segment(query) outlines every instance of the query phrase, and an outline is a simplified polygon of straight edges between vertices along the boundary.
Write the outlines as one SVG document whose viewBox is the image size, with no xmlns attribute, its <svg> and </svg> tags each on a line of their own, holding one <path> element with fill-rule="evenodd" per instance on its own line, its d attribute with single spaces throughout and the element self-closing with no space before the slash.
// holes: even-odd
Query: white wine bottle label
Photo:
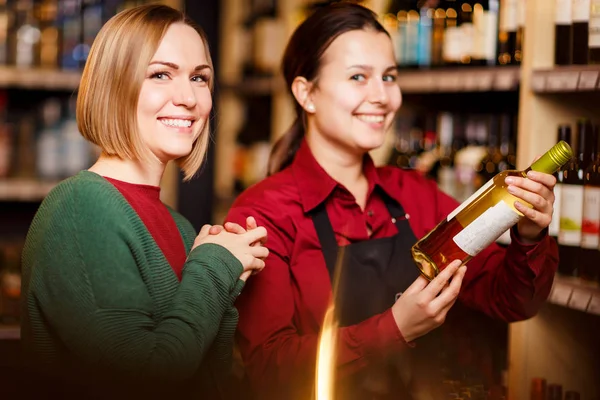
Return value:
<svg viewBox="0 0 600 400">
<path fill-rule="evenodd" d="M 561 208 L 562 188 L 562 184 L 557 183 L 554 188 L 555 201 L 554 204 L 554 210 L 548 233 L 551 236 L 558 237 L 559 233 L 560 223 L 560 212 Z"/>
<path fill-rule="evenodd" d="M 598 187 L 584 186 L 583 214 L 582 217 L 582 230 L 581 247 L 586 248 L 594 249 L 598 248 L 600 240 L 600 188 Z"/>
<path fill-rule="evenodd" d="M 520 219 L 520 215 L 508 205 L 505 201 L 502 200 L 494 206 L 489 208 L 454 237 L 453 240 L 458 247 L 466 253 L 472 256 L 476 255 L 492 243 Z"/>
<path fill-rule="evenodd" d="M 464 201 L 454 210 L 447 216 L 447 220 L 449 221 L 454 217 L 481 194 L 485 192 L 485 191 L 493 185 L 493 179 L 490 179 L 489 181 L 484 184 L 481 188 L 474 193 L 468 198 Z"/>
<path fill-rule="evenodd" d="M 572 22 L 572 0 L 556 0 L 555 11 L 555 25 L 570 25 Z"/>
<path fill-rule="evenodd" d="M 573 0 L 572 7 L 573 7 L 572 12 L 572 16 L 573 22 L 588 22 L 590 18 L 590 0 Z"/>
<path fill-rule="evenodd" d="M 563 184 L 562 189 L 560 216 L 560 226 L 558 240 L 559 244 L 570 246 L 580 246 L 581 242 L 581 232 L 583 208 L 583 186 L 579 185 Z"/>
</svg>

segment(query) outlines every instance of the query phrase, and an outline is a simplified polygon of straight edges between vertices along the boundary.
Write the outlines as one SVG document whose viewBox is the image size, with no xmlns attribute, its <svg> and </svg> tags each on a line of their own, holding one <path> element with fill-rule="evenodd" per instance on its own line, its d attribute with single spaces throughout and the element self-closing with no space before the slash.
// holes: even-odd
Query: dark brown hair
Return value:
<svg viewBox="0 0 600 400">
<path fill-rule="evenodd" d="M 377 19 L 377 15 L 369 9 L 355 3 L 343 2 L 337 2 L 317 9 L 301 24 L 297 27 L 290 39 L 285 50 L 282 63 L 282 69 L 287 86 L 290 91 L 294 79 L 299 76 L 303 77 L 309 81 L 316 82 L 321 65 L 322 56 L 334 39 L 346 32 L 357 30 L 372 29 L 389 35 Z M 271 175 L 280 171 L 290 165 L 299 147 L 305 132 L 305 114 L 301 105 L 296 101 L 295 105 L 297 117 L 290 129 L 274 144 L 268 164 L 268 174 Z"/>
</svg>

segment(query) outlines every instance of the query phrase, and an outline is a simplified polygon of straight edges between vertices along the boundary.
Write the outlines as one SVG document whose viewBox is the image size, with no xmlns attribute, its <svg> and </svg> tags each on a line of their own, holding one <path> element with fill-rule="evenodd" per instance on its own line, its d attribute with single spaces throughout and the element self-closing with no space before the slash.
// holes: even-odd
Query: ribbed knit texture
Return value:
<svg viewBox="0 0 600 400">
<path fill-rule="evenodd" d="M 219 245 L 207 244 L 195 248 L 188 256 L 180 282 L 149 232 L 135 212 L 115 187 L 97 174 L 83 171 L 58 185 L 44 200 L 30 227 L 23 253 L 23 301 L 22 342 L 37 364 L 61 377 L 77 373 L 78 379 L 93 380 L 95 385 L 113 383 L 116 378 L 125 382 L 151 382 L 157 386 L 172 384 L 173 388 L 192 387 L 200 394 L 213 392 L 207 385 L 224 378 L 229 369 L 234 334 L 237 322 L 237 312 L 232 304 L 243 284 L 239 279 L 243 266 L 229 251 Z M 196 235 L 190 223 L 178 213 L 170 210 L 189 253 Z"/>
</svg>

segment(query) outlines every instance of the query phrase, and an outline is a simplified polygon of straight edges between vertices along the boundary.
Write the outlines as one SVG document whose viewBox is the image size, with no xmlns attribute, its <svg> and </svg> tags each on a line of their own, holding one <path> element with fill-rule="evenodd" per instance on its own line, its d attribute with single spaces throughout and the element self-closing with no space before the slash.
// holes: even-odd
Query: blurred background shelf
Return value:
<svg viewBox="0 0 600 400">
<path fill-rule="evenodd" d="M 14 179 L 0 180 L 0 201 L 20 201 L 33 202 L 40 201 L 55 187 L 58 182 L 50 182 L 31 179 L 22 179 L 12 178 Z"/>
<path fill-rule="evenodd" d="M 548 300 L 551 303 L 562 306 L 596 315 L 600 315 L 600 286 L 598 283 L 585 281 L 579 278 L 556 275 L 553 287 Z"/>
<path fill-rule="evenodd" d="M 21 68 L 5 66 L 0 66 L 0 88 L 16 88 L 27 89 L 50 90 L 74 90 L 78 87 L 81 75 L 81 71 L 66 71 L 53 69 L 33 68 Z"/>
<path fill-rule="evenodd" d="M 401 69 L 398 78 L 398 83 L 403 93 L 416 93 L 420 94 L 435 93 L 474 92 L 507 91 L 517 91 L 520 78 L 520 68 L 516 66 L 501 66 L 499 67 L 482 67 L 484 68 L 472 67 L 445 68 L 426 70 L 409 70 Z"/>
<path fill-rule="evenodd" d="M 581 66 L 565 66 L 559 67 L 557 66 L 545 69 L 537 69 L 532 72 L 531 81 L 531 90 L 536 93 L 553 93 L 576 92 L 596 92 L 600 91 L 599 79 L 600 73 L 600 65 L 583 65 Z"/>
</svg>

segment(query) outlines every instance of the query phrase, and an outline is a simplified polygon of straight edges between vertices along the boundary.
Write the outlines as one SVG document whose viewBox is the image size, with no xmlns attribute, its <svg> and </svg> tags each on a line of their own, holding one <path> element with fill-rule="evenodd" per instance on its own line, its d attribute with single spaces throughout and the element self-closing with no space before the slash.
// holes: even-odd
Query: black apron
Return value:
<svg viewBox="0 0 600 400">
<path fill-rule="evenodd" d="M 356 324 L 389 309 L 395 301 L 419 276 L 419 271 L 411 256 L 411 248 L 417 241 L 408 221 L 409 217 L 399 203 L 383 194 L 384 201 L 399 233 L 391 237 L 368 240 L 347 245 L 344 249 L 344 256 L 337 295 L 335 301 L 338 320 L 342 327 Z M 402 373 L 396 370 L 398 359 L 394 365 L 383 363 L 377 368 L 370 369 L 341 383 L 336 387 L 337 399 L 346 400 L 354 399 L 358 400 L 411 399 L 408 388 L 400 377 Z M 320 242 L 330 277 L 333 281 L 338 250 L 337 241 L 323 202 L 311 212 L 312 217 Z M 386 389 L 381 389 L 381 377 L 386 383 Z"/>
</svg>

